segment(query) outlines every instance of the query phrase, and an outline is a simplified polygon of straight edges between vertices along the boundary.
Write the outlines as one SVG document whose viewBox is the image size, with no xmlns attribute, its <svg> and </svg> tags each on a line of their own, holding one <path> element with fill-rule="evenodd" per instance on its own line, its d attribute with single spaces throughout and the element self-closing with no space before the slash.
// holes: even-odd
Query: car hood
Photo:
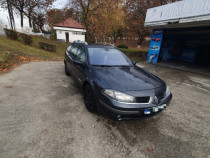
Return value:
<svg viewBox="0 0 210 158">
<path fill-rule="evenodd" d="M 108 83 L 111 88 L 118 91 L 138 91 L 152 89 L 157 88 L 163 86 L 165 86 L 165 82 L 148 72 L 136 66 L 134 67 L 94 67 L 93 70 L 107 83 Z"/>
</svg>

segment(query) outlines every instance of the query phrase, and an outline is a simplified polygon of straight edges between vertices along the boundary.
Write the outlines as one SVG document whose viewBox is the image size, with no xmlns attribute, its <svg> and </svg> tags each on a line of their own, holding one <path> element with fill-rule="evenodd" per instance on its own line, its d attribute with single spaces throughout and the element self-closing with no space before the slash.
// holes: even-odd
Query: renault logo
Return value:
<svg viewBox="0 0 210 158">
<path fill-rule="evenodd" d="M 154 99 L 154 103 L 157 104 L 158 104 L 159 101 L 157 97 L 155 95 Z"/>
</svg>

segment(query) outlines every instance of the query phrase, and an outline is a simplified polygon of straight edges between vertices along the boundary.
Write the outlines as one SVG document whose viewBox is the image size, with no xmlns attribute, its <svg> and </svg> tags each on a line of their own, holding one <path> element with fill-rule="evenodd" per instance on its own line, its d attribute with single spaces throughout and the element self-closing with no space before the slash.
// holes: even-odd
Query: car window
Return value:
<svg viewBox="0 0 210 158">
<path fill-rule="evenodd" d="M 72 46 L 71 44 L 67 49 L 68 53 L 69 52 Z"/>
<path fill-rule="evenodd" d="M 88 48 L 88 51 L 90 63 L 92 65 L 96 65 L 113 66 L 129 66 L 131 65 L 131 61 L 120 51 L 116 49 L 112 48 Z"/>
<path fill-rule="evenodd" d="M 70 55 L 75 59 L 78 51 L 78 47 L 79 46 L 75 45 L 71 47 L 70 51 Z"/>
<path fill-rule="evenodd" d="M 78 48 L 78 50 L 76 58 L 77 60 L 84 63 L 85 61 L 85 48 L 82 46 Z"/>
</svg>

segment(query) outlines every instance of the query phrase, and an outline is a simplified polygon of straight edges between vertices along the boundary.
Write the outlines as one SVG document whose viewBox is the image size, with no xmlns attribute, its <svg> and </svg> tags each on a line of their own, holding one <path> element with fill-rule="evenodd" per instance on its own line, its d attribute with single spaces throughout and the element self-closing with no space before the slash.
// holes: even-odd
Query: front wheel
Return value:
<svg viewBox="0 0 210 158">
<path fill-rule="evenodd" d="M 96 102 L 94 93 L 91 86 L 89 84 L 85 86 L 84 89 L 84 99 L 85 105 L 88 111 L 92 113 L 95 113 L 97 111 L 96 108 Z"/>
</svg>

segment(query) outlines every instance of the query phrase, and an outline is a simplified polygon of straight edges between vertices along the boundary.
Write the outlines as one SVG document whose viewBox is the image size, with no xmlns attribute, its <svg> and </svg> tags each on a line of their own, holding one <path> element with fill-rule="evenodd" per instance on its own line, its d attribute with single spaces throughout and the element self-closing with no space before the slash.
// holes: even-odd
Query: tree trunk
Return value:
<svg viewBox="0 0 210 158">
<path fill-rule="evenodd" d="M 144 40 L 144 36 L 140 35 L 139 36 L 138 41 L 138 45 L 141 45 Z"/>
<path fill-rule="evenodd" d="M 23 33 L 23 11 L 20 11 L 20 15 L 21 25 L 21 30 Z"/>
<path fill-rule="evenodd" d="M 29 27 L 32 28 L 32 19 L 31 14 L 30 12 L 28 16 L 29 22 Z"/>
<path fill-rule="evenodd" d="M 21 20 L 20 18 L 21 22 L 21 27 L 23 27 L 23 13 L 24 12 L 20 11 L 20 16 Z"/>
<path fill-rule="evenodd" d="M 33 27 L 33 32 L 38 32 L 38 29 L 37 31 L 35 20 L 32 21 Z"/>
<path fill-rule="evenodd" d="M 116 44 L 118 37 L 116 37 L 118 36 L 114 37 L 114 44 Z"/>
</svg>

